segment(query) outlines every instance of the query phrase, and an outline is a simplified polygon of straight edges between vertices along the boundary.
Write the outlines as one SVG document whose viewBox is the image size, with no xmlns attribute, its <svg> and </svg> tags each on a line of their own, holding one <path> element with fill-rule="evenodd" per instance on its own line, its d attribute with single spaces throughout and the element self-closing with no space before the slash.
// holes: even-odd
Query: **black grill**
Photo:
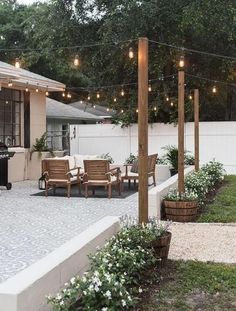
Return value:
<svg viewBox="0 0 236 311">
<path fill-rule="evenodd" d="M 5 186 L 9 191 L 12 187 L 12 185 L 9 181 L 8 183 L 8 160 L 12 157 L 14 156 L 15 152 L 10 152 L 8 151 L 8 147 L 4 144 L 0 142 L 0 186 Z"/>
</svg>

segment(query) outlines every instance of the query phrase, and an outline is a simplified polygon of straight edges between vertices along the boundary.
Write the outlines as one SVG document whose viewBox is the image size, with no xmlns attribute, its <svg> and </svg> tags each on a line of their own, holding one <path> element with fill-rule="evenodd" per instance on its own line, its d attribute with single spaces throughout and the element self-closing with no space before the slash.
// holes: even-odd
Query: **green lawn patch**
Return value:
<svg viewBox="0 0 236 311">
<path fill-rule="evenodd" d="M 225 223 L 236 222 L 236 175 L 229 175 L 225 177 L 225 181 L 223 185 L 219 190 L 217 194 L 213 203 L 208 204 L 204 207 L 201 215 L 198 220 L 198 222 L 216 222 L 214 223 L 220 222 Z"/>
<path fill-rule="evenodd" d="M 204 311 L 221 311 L 236 310 L 236 265 L 226 265 L 222 264 L 206 263 L 191 261 L 186 262 L 168 261 L 166 267 L 158 271 L 157 272 L 155 282 L 148 286 L 144 294 L 141 298 L 143 302 L 134 310 L 145 311 L 189 311 L 193 310 Z"/>
</svg>

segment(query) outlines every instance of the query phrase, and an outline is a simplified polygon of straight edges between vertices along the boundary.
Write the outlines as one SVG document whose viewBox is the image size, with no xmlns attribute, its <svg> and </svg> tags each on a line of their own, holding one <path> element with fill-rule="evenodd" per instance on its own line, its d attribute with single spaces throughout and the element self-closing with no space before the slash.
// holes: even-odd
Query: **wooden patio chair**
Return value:
<svg viewBox="0 0 236 311">
<path fill-rule="evenodd" d="M 126 180 L 128 180 L 130 187 L 130 183 L 133 179 L 135 185 L 137 180 L 138 182 L 139 177 L 138 172 L 138 160 L 136 160 L 136 162 L 132 164 L 125 164 L 125 174 L 124 172 L 121 176 L 122 190 L 123 188 L 123 182 Z M 157 159 L 158 154 L 153 154 L 148 156 L 148 177 L 152 177 L 153 179 L 153 185 L 156 186 L 155 172 Z M 128 168 L 131 167 L 131 168 L 129 171 Z"/>
<path fill-rule="evenodd" d="M 44 159 L 42 162 L 42 172 L 45 177 L 46 185 L 45 195 L 47 198 L 48 194 L 48 190 L 51 185 L 53 188 L 53 192 L 55 195 L 56 187 L 66 187 L 67 189 L 67 195 L 69 199 L 71 192 L 71 185 L 74 184 L 78 184 L 78 189 L 80 194 L 81 193 L 81 189 L 80 188 L 81 184 L 80 175 L 80 168 L 74 169 L 70 169 L 69 166 L 69 160 L 67 159 Z"/>
<path fill-rule="evenodd" d="M 85 189 L 85 196 L 87 199 L 88 195 L 88 187 L 92 187 L 93 189 L 93 194 L 95 194 L 95 187 L 98 186 L 104 186 L 106 190 L 107 188 L 108 190 L 108 198 L 110 199 L 112 195 L 112 186 L 116 186 L 119 195 L 121 195 L 121 189 L 120 168 L 118 168 L 118 167 L 110 169 L 110 165 L 108 161 L 106 160 L 84 160 L 84 169 L 83 182 Z"/>
</svg>

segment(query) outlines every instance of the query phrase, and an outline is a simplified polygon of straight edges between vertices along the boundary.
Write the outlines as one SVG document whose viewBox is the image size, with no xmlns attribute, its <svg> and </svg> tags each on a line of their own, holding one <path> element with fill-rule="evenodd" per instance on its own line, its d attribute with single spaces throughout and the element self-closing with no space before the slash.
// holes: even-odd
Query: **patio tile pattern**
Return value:
<svg viewBox="0 0 236 311">
<path fill-rule="evenodd" d="M 31 194 L 38 192 L 37 183 L 30 181 L 26 181 L 13 184 L 12 190 L 8 191 L 2 188 L 0 196 L 0 216 L 1 220 L 0 233 L 0 283 L 16 274 L 30 265 L 40 259 L 80 233 L 89 226 L 105 216 L 120 216 L 126 214 L 137 216 L 137 193 L 125 199 L 112 199 L 102 198 L 96 199 L 91 197 L 87 199 L 83 198 L 49 197 L 48 198 L 31 196 Z"/>
</svg>

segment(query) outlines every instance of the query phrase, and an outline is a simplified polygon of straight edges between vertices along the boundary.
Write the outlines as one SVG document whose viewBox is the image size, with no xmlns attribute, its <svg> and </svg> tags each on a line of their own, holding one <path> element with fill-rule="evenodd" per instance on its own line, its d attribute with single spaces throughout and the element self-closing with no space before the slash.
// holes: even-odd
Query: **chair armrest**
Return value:
<svg viewBox="0 0 236 311">
<path fill-rule="evenodd" d="M 120 172 L 120 167 L 116 167 L 111 169 L 108 171 L 108 173 L 116 170 L 118 172 Z"/>
</svg>

